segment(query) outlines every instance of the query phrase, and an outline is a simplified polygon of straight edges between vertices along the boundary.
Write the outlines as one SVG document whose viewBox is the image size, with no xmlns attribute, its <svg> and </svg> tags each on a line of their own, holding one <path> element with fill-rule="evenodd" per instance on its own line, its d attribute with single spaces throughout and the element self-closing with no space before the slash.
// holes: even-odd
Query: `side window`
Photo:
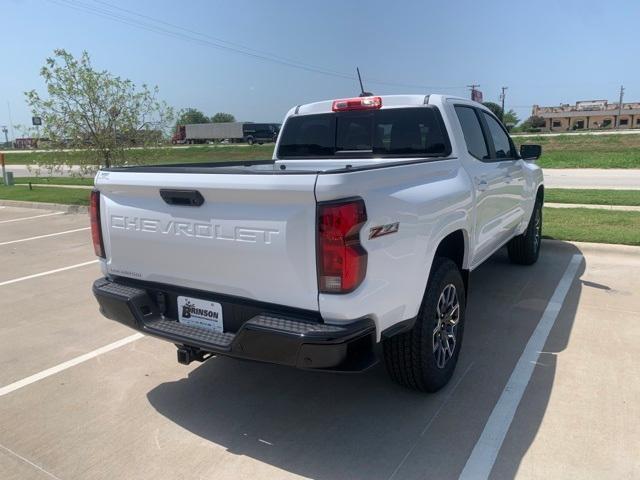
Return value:
<svg viewBox="0 0 640 480">
<path fill-rule="evenodd" d="M 489 158 L 488 150 L 482 130 L 479 119 L 476 114 L 474 109 L 470 107 L 460 106 L 455 106 L 456 113 L 460 122 L 469 153 L 481 160 L 485 160 Z"/>
<path fill-rule="evenodd" d="M 515 158 L 515 156 L 511 143 L 507 134 L 495 118 L 485 112 L 482 112 L 486 121 L 490 135 L 493 141 L 497 160 Z"/>
</svg>

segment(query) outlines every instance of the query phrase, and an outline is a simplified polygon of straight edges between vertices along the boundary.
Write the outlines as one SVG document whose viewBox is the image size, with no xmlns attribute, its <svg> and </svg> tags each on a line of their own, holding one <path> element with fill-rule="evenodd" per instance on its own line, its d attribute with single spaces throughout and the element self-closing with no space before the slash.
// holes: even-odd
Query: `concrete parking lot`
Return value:
<svg viewBox="0 0 640 480">
<path fill-rule="evenodd" d="M 274 479 L 307 478 L 326 480 L 362 479 L 489 478 L 640 478 L 640 248 L 545 241 L 539 262 L 533 267 L 513 266 L 502 251 L 473 273 L 463 348 L 454 378 L 443 391 L 431 396 L 408 391 L 390 382 L 380 365 L 359 376 L 315 373 L 218 357 L 201 364 L 178 365 L 174 345 L 140 335 L 100 316 L 89 286 L 100 273 L 93 255 L 87 216 L 13 207 L 0 208 L 0 479 Z"/>
</svg>

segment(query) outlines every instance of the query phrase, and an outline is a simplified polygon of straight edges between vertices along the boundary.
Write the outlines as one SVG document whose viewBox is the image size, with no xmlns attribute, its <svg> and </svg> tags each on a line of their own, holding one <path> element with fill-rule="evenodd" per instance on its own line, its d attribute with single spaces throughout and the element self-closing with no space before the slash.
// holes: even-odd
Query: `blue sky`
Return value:
<svg viewBox="0 0 640 480">
<path fill-rule="evenodd" d="M 133 80 L 159 86 L 161 97 L 176 108 L 195 107 L 210 115 L 218 111 L 232 112 L 239 120 L 280 121 L 289 106 L 316 100 L 344 97 L 359 93 L 355 80 L 295 68 L 137 27 L 85 12 L 83 7 L 106 9 L 109 4 L 183 27 L 179 34 L 197 38 L 196 32 L 228 42 L 289 60 L 350 76 L 359 65 L 367 89 L 377 94 L 410 93 L 448 93 L 468 97 L 466 85 L 478 82 L 486 100 L 497 101 L 501 86 L 508 86 L 506 106 L 526 119 L 532 104 L 551 105 L 585 99 L 617 100 L 620 83 L 626 85 L 625 101 L 640 101 L 640 46 L 637 35 L 640 7 L 639 1 L 535 1 L 525 2 L 435 1 L 261 0 L 181 1 L 151 0 L 0 0 L 2 51 L 0 67 L 0 125 L 9 124 L 7 102 L 11 110 L 13 124 L 27 124 L 31 117 L 22 92 L 34 88 L 43 92 L 45 85 L 37 72 L 54 48 L 64 48 L 76 54 L 87 49 L 96 67 Z M 115 14 L 149 24 L 150 20 L 116 9 Z M 410 86 L 373 84 L 370 79 Z M 176 30 L 160 23 L 161 28 Z"/>
</svg>

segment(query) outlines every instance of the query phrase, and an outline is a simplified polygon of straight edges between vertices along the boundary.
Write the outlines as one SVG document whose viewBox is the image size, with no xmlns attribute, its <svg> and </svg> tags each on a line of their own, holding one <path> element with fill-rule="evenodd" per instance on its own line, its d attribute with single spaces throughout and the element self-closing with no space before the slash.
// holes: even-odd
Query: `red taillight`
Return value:
<svg viewBox="0 0 640 480">
<path fill-rule="evenodd" d="M 91 191 L 89 211 L 90 217 L 92 238 L 95 254 L 100 257 L 105 258 L 101 227 L 100 212 L 100 192 L 96 190 Z"/>
<path fill-rule="evenodd" d="M 336 100 L 333 101 L 332 108 L 333 112 L 344 111 L 362 110 L 379 109 L 382 105 L 382 99 L 378 96 L 374 96 L 370 97 L 359 97 Z"/>
<path fill-rule="evenodd" d="M 359 235 L 360 229 L 367 219 L 364 200 L 358 199 L 349 201 L 318 204 L 318 263 L 317 267 L 319 291 L 323 293 L 349 293 L 359 286 L 366 274 L 367 258 L 367 253 L 361 245 Z"/>
</svg>

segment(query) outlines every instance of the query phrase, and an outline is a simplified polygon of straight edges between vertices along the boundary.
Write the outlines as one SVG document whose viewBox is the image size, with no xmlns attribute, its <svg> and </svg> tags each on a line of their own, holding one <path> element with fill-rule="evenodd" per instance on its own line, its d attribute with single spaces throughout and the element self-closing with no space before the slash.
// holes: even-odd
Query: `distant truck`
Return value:
<svg viewBox="0 0 640 480">
<path fill-rule="evenodd" d="M 38 138 L 16 138 L 13 143 L 13 148 L 18 149 L 33 149 L 37 148 L 38 144 Z"/>
<path fill-rule="evenodd" d="M 172 139 L 172 144 L 197 144 L 212 141 L 230 140 L 232 142 L 245 142 L 251 145 L 255 143 L 261 144 L 269 142 L 274 142 L 277 138 L 280 128 L 280 124 L 276 123 L 229 122 L 223 123 L 212 123 L 198 124 L 178 125 Z"/>
</svg>

